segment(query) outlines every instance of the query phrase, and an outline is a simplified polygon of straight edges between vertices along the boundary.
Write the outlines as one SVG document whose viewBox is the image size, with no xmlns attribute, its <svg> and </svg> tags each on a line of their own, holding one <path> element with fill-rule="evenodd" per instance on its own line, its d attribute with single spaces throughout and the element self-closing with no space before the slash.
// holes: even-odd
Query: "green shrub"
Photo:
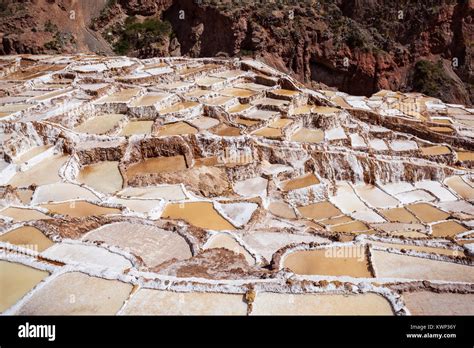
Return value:
<svg viewBox="0 0 474 348">
<path fill-rule="evenodd" d="M 58 31 L 58 29 L 57 25 L 56 25 L 49 20 L 45 23 L 44 27 L 44 31 L 54 33 Z"/>
<path fill-rule="evenodd" d="M 450 84 L 450 79 L 445 72 L 441 60 L 436 63 L 424 60 L 421 60 L 416 63 L 414 70 L 413 79 L 413 88 L 417 91 L 430 96 L 440 96 L 443 88 Z"/>
<path fill-rule="evenodd" d="M 114 46 L 114 51 L 118 54 L 123 55 L 128 53 L 132 49 L 140 49 L 152 43 L 161 41 L 166 36 L 171 37 L 172 33 L 172 28 L 169 22 L 154 18 L 148 18 L 139 23 L 136 17 L 133 16 L 126 19 L 122 30 L 119 34 L 119 38 Z"/>
</svg>

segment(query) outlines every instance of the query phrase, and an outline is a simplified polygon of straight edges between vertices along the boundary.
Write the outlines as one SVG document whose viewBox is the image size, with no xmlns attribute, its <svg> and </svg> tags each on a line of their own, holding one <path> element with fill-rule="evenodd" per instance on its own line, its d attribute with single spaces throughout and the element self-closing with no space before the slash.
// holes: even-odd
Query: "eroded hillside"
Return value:
<svg viewBox="0 0 474 348">
<path fill-rule="evenodd" d="M 154 0 L 138 1 L 112 0 L 106 1 L 42 0 L 18 1 L 2 0 L 0 10 L 0 29 L 3 35 L 0 51 L 4 54 L 21 53 L 86 52 L 114 53 L 144 58 L 185 55 L 192 57 L 237 56 L 251 56 L 293 76 L 308 86 L 319 87 L 323 84 L 351 94 L 369 96 L 382 89 L 421 92 L 448 102 L 472 105 L 473 99 L 473 0 L 398 1 L 394 3 L 380 0 L 363 1 L 347 0 L 291 1 L 276 3 L 271 1 L 229 0 Z"/>
</svg>

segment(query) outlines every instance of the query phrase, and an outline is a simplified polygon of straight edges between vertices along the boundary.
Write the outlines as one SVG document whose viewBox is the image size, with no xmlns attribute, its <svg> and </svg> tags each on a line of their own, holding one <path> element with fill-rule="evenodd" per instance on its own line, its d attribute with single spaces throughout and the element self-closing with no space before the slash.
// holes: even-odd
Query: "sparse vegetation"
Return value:
<svg viewBox="0 0 474 348">
<path fill-rule="evenodd" d="M 12 15 L 13 13 L 11 9 L 8 5 L 8 2 L 5 0 L 0 0 L 0 17 L 6 17 Z"/>
<path fill-rule="evenodd" d="M 45 49 L 59 52 L 63 50 L 67 45 L 75 45 L 76 43 L 74 36 L 70 33 L 64 33 L 57 31 L 54 36 L 53 40 L 50 41 L 44 44 Z"/>
<path fill-rule="evenodd" d="M 421 60 L 416 63 L 414 71 L 413 80 L 413 87 L 415 90 L 430 96 L 440 97 L 443 89 L 450 85 L 451 81 L 444 70 L 441 60 L 436 63 L 424 60 Z"/>
<path fill-rule="evenodd" d="M 45 23 L 44 27 L 44 31 L 53 33 L 58 32 L 58 26 L 51 22 L 51 20 L 49 20 Z"/>
<path fill-rule="evenodd" d="M 128 17 L 125 22 L 122 30 L 119 34 L 120 36 L 114 46 L 114 51 L 118 54 L 127 54 L 132 49 L 140 49 L 153 43 L 162 41 L 165 36 L 170 37 L 172 34 L 172 29 L 170 23 L 156 18 L 150 18 L 146 19 L 142 22 L 139 22 L 136 17 Z"/>
</svg>

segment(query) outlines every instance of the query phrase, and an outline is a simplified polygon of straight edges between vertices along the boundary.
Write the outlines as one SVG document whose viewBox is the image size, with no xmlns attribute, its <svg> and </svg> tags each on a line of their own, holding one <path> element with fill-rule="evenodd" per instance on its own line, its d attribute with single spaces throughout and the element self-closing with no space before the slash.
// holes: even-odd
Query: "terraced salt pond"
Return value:
<svg viewBox="0 0 474 348">
<path fill-rule="evenodd" d="M 247 304 L 244 302 L 243 295 L 235 294 L 209 293 L 199 293 L 195 292 L 191 293 L 179 293 L 168 291 L 160 291 L 148 289 L 140 289 L 131 299 L 122 312 L 125 315 L 135 315 L 139 314 L 152 315 L 245 315 L 247 312 Z"/>
<path fill-rule="evenodd" d="M 120 132 L 120 135 L 125 136 L 129 136 L 137 134 L 151 134 L 154 121 L 129 121 L 122 129 Z"/>
<path fill-rule="evenodd" d="M 176 233 L 158 228 L 154 226 L 127 222 L 119 222 L 106 225 L 90 232 L 83 237 L 83 240 L 91 242 L 94 241 L 101 241 L 109 245 L 115 246 L 141 258 L 146 266 L 153 267 L 172 259 L 182 260 L 190 258 L 192 256 L 190 248 L 188 244 L 183 237 Z M 145 239 L 148 243 L 142 243 Z"/>
<path fill-rule="evenodd" d="M 44 204 L 40 206 L 47 209 L 48 209 L 50 213 L 55 214 L 66 215 L 72 217 L 84 217 L 97 215 L 116 214 L 120 214 L 120 209 L 100 206 L 84 201 L 69 201 L 71 202 L 56 203 Z"/>
<path fill-rule="evenodd" d="M 418 279 L 423 279 L 432 280 L 474 282 L 474 268 L 466 265 L 457 264 L 450 262 L 432 260 L 418 257 L 396 254 L 383 251 L 372 250 L 372 261 L 374 265 L 375 273 L 377 277 L 397 278 Z"/>
<path fill-rule="evenodd" d="M 85 315 L 115 315 L 122 306 L 132 290 L 132 285 L 114 280 L 108 280 L 89 276 L 85 274 L 77 272 L 70 272 L 59 276 L 49 282 L 43 287 L 37 291 L 15 311 L 16 315 Z"/>
<path fill-rule="evenodd" d="M 446 222 L 442 222 L 435 224 L 431 225 L 432 231 L 432 235 L 438 237 L 452 237 L 460 233 L 465 232 L 468 230 L 463 226 L 455 221 L 444 221 Z"/>
<path fill-rule="evenodd" d="M 281 187 L 283 191 L 289 191 L 307 187 L 310 186 L 315 185 L 320 183 L 318 178 L 313 174 L 307 174 L 302 176 L 284 181 L 281 183 Z"/>
<path fill-rule="evenodd" d="M 112 193 L 121 189 L 123 185 L 123 179 L 119 169 L 119 162 L 115 161 L 106 161 L 84 166 L 80 171 L 77 180 L 81 183 L 85 184 L 101 192 L 108 193 Z"/>
<path fill-rule="evenodd" d="M 292 141 L 301 142 L 318 143 L 323 141 L 324 139 L 324 131 L 316 129 L 312 129 L 302 128 L 297 131 L 293 133 L 290 139 Z"/>
<path fill-rule="evenodd" d="M 412 204 L 405 207 L 412 212 L 420 221 L 427 223 L 434 222 L 447 219 L 449 216 L 449 214 L 429 204 L 425 203 L 418 203 Z"/>
<path fill-rule="evenodd" d="M 329 218 L 336 216 L 342 215 L 342 212 L 335 206 L 329 202 L 318 202 L 307 206 L 299 207 L 298 210 L 303 217 L 311 219 L 319 220 Z"/>
<path fill-rule="evenodd" d="M 418 222 L 418 219 L 411 213 L 406 209 L 404 208 L 392 208 L 390 209 L 382 210 L 381 212 L 383 216 L 389 220 L 389 221 L 394 222 L 411 223 Z"/>
<path fill-rule="evenodd" d="M 64 165 L 68 158 L 66 155 L 57 154 L 44 160 L 28 169 L 24 171 L 19 172 L 7 183 L 15 187 L 27 187 L 33 184 L 40 185 L 44 185 L 62 181 L 58 173 L 60 168 Z"/>
<path fill-rule="evenodd" d="M 37 210 L 24 208 L 8 207 L 0 211 L 0 216 L 4 216 L 13 219 L 14 222 L 18 222 L 34 220 L 46 219 L 50 219 L 51 217 Z"/>
<path fill-rule="evenodd" d="M 190 109 L 199 105 L 199 103 L 191 101 L 187 102 L 180 102 L 164 108 L 160 110 L 159 109 L 159 113 L 165 115 L 163 114 L 173 113 Z"/>
<path fill-rule="evenodd" d="M 2 285 L 2 289 L 0 299 L 0 312 L 3 312 L 19 301 L 26 294 L 48 276 L 48 272 L 35 269 L 18 263 L 4 261 L 0 261 L 0 282 Z"/>
<path fill-rule="evenodd" d="M 124 120 L 125 115 L 121 114 L 106 114 L 90 118 L 85 121 L 78 126 L 74 128 L 75 131 L 83 133 L 93 134 L 97 134 L 99 135 L 108 133 L 112 131 L 118 127 L 120 123 Z"/>
<path fill-rule="evenodd" d="M 474 215 L 473 145 L 474 109 L 414 93 L 382 91 L 371 97 L 353 96 L 337 91 L 310 91 L 294 79 L 251 59 L 201 59 L 160 57 L 143 60 L 131 57 L 27 55 L 7 58 L 20 63 L 22 82 L 9 80 L 12 74 L 0 63 L 0 104 L 0 168 L 3 184 L 0 190 L 0 275 L 3 287 L 0 309 L 8 314 L 145 314 L 156 315 L 195 314 L 257 315 L 286 314 L 439 314 L 442 308 L 447 313 L 470 315 L 474 280 L 472 258 Z"/>
<path fill-rule="evenodd" d="M 421 148 L 421 150 L 422 154 L 426 156 L 432 156 L 447 155 L 451 153 L 450 149 L 449 148 L 445 146 L 440 146 L 438 145 L 436 146 L 425 147 Z"/>
<path fill-rule="evenodd" d="M 383 242 L 371 241 L 370 242 L 373 246 L 377 246 L 387 248 L 392 248 L 400 250 L 405 250 L 418 251 L 428 253 L 432 253 L 441 255 L 456 256 L 461 256 L 463 251 L 449 249 L 445 248 L 440 248 L 424 246 L 405 244 L 387 243 Z"/>
<path fill-rule="evenodd" d="M 442 316 L 455 315 L 471 315 L 474 311 L 474 294 L 468 294 L 444 293 L 438 293 L 426 291 L 418 291 L 416 292 L 407 292 L 402 295 L 405 304 L 412 315 L 438 315 Z"/>
<path fill-rule="evenodd" d="M 302 295 L 296 294 L 259 293 L 254 301 L 253 306 L 252 315 L 393 315 L 393 311 L 389 302 L 382 296 L 374 293 L 351 295 L 321 294 L 306 294 Z"/>
<path fill-rule="evenodd" d="M 38 229 L 34 227 L 30 226 L 23 226 L 19 227 L 0 235 L 0 241 L 5 242 L 25 248 L 33 250 L 39 252 L 41 252 L 52 246 L 54 243 L 48 238 Z"/>
<path fill-rule="evenodd" d="M 51 145 L 44 145 L 40 146 L 34 147 L 18 156 L 14 159 L 14 163 L 20 164 L 21 163 L 27 162 L 36 156 L 46 151 L 52 147 Z"/>
<path fill-rule="evenodd" d="M 225 219 L 216 211 L 211 202 L 190 202 L 188 203 L 171 203 L 166 206 L 162 214 L 161 218 L 178 219 L 182 219 L 195 226 L 212 230 L 234 230 L 235 228 L 232 224 Z"/>
<path fill-rule="evenodd" d="M 165 136 L 180 135 L 191 134 L 195 134 L 199 131 L 197 129 L 184 122 L 179 122 L 175 123 L 167 124 L 159 128 L 156 134 L 158 136 Z"/>
<path fill-rule="evenodd" d="M 351 247 L 346 247 L 323 249 L 296 251 L 287 255 L 284 259 L 283 266 L 298 274 L 321 275 L 346 276 L 370 278 L 372 275 L 368 267 L 368 260 L 363 246 L 353 246 Z"/>
<path fill-rule="evenodd" d="M 467 184 L 461 177 L 457 176 L 452 176 L 454 177 L 447 178 L 444 182 L 448 187 L 454 191 L 460 196 L 465 199 L 468 200 L 474 199 L 474 188 Z"/>
</svg>

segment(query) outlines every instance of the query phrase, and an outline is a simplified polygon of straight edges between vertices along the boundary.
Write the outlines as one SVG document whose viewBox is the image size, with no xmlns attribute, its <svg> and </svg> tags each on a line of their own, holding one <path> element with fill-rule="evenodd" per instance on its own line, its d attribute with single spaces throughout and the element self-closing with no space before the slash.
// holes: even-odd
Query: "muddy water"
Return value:
<svg viewBox="0 0 474 348">
<path fill-rule="evenodd" d="M 274 215 L 287 219 L 296 219 L 296 215 L 292 207 L 287 204 L 283 202 L 271 202 L 268 207 L 268 210 Z"/>
<path fill-rule="evenodd" d="M 413 223 L 418 222 L 418 219 L 412 214 L 407 210 L 404 208 L 394 208 L 390 209 L 382 210 L 381 212 L 383 215 L 385 217 L 391 222 Z"/>
<path fill-rule="evenodd" d="M 101 215 L 112 214 L 120 214 L 120 209 L 99 206 L 85 201 L 73 201 L 69 202 L 58 203 L 44 204 L 40 206 L 48 209 L 51 213 L 56 214 L 67 215 L 73 217 L 80 217 Z"/>
<path fill-rule="evenodd" d="M 18 173 L 7 183 L 15 187 L 26 187 L 32 184 L 40 185 L 44 185 L 53 183 L 61 181 L 58 172 L 61 166 L 65 163 L 68 158 L 67 156 L 60 155 L 56 155 L 42 161 L 36 165 L 26 171 Z"/>
<path fill-rule="evenodd" d="M 364 222 L 358 221 L 353 221 L 351 222 L 339 225 L 334 225 L 330 227 L 330 230 L 334 232 L 345 233 L 356 233 L 369 230 L 368 226 L 363 223 Z"/>
<path fill-rule="evenodd" d="M 277 138 L 282 136 L 282 132 L 281 129 L 266 127 L 253 132 L 252 135 L 265 137 L 270 138 Z"/>
<path fill-rule="evenodd" d="M 461 177 L 457 176 L 452 176 L 454 177 L 447 178 L 444 182 L 448 187 L 454 191 L 460 196 L 465 199 L 468 200 L 474 199 L 474 189 L 464 181 Z"/>
<path fill-rule="evenodd" d="M 433 156 L 450 154 L 451 152 L 449 148 L 445 146 L 431 146 L 429 147 L 425 147 L 421 148 L 421 151 L 423 155 L 428 156 Z"/>
<path fill-rule="evenodd" d="M 186 164 L 184 156 L 180 155 L 176 156 L 166 157 L 148 158 L 143 161 L 133 164 L 127 169 L 127 177 L 133 177 L 139 175 L 149 174 L 154 173 L 160 173 L 177 171 L 186 169 Z"/>
<path fill-rule="evenodd" d="M 227 124 L 221 124 L 212 130 L 213 133 L 220 136 L 239 136 L 240 134 L 240 129 L 236 127 L 225 125 Z"/>
<path fill-rule="evenodd" d="M 12 218 L 14 222 L 28 221 L 31 220 L 50 219 L 50 217 L 36 210 L 10 207 L 0 211 L 0 215 L 6 216 Z"/>
<path fill-rule="evenodd" d="M 284 191 L 289 191 L 297 189 L 304 188 L 310 186 L 315 185 L 320 183 L 317 177 L 313 174 L 308 174 L 296 178 L 284 181 L 281 184 L 281 189 Z"/>
<path fill-rule="evenodd" d="M 302 128 L 294 133 L 291 137 L 290 139 L 291 141 L 302 142 L 318 143 L 323 141 L 324 139 L 324 134 L 323 130 Z"/>
<path fill-rule="evenodd" d="M 169 136 L 176 135 L 195 134 L 199 131 L 185 122 L 175 122 L 177 123 L 166 124 L 159 128 L 157 132 L 157 136 Z"/>
<path fill-rule="evenodd" d="M 444 127 L 441 126 L 437 127 L 429 127 L 430 130 L 439 133 L 453 133 L 453 129 L 449 127 Z"/>
<path fill-rule="evenodd" d="M 249 104 L 238 104 L 229 108 L 228 111 L 230 113 L 239 113 L 244 111 L 250 108 L 252 106 Z"/>
<path fill-rule="evenodd" d="M 106 114 L 108 115 L 103 115 L 91 118 L 85 121 L 85 122 L 74 128 L 74 130 L 81 133 L 96 134 L 100 135 L 109 132 L 118 126 L 119 122 L 126 116 L 122 114 Z"/>
<path fill-rule="evenodd" d="M 332 226 L 336 225 L 345 224 L 354 221 L 351 217 L 345 216 L 340 216 L 342 217 L 338 217 L 327 219 L 318 222 L 326 226 Z"/>
<path fill-rule="evenodd" d="M 163 218 L 176 219 L 182 219 L 195 226 L 206 229 L 217 230 L 234 230 L 235 228 L 215 210 L 211 202 L 192 202 L 188 203 L 173 203 L 166 206 L 161 217 Z"/>
<path fill-rule="evenodd" d="M 474 161 L 474 152 L 457 152 L 457 156 L 459 161 Z"/>
<path fill-rule="evenodd" d="M 287 294 L 271 293 L 258 293 L 253 305 L 252 315 L 393 315 L 393 311 L 389 302 L 383 296 L 373 293 L 357 294 L 351 295 L 329 294 Z"/>
<path fill-rule="evenodd" d="M 423 222 L 429 223 L 430 222 L 434 222 L 447 219 L 450 215 L 426 203 L 418 203 L 416 204 L 412 204 L 407 206 L 408 210 L 409 210 L 418 218 Z"/>
<path fill-rule="evenodd" d="M 299 206 L 298 211 L 306 218 L 318 220 L 330 218 L 336 216 L 342 215 L 342 212 L 330 202 L 320 202 L 306 206 L 300 207 Z"/>
<path fill-rule="evenodd" d="M 83 167 L 79 173 L 77 180 L 81 183 L 83 183 L 101 192 L 108 193 L 112 193 L 121 189 L 123 184 L 123 179 L 118 167 L 119 162 L 115 161 L 107 161 L 90 165 Z"/>
<path fill-rule="evenodd" d="M 341 276 L 345 275 L 355 277 L 372 277 L 368 267 L 368 260 L 363 246 L 349 246 L 347 247 L 341 247 L 324 249 L 297 251 L 286 256 L 283 263 L 283 267 L 288 268 L 295 273 L 299 274 L 316 275 L 322 275 Z"/>
<path fill-rule="evenodd" d="M 0 312 L 3 312 L 17 302 L 40 282 L 48 276 L 49 272 L 37 270 L 33 268 L 16 263 L 4 261 L 0 261 L 0 282 L 1 286 L 0 307 Z"/>
<path fill-rule="evenodd" d="M 34 227 L 28 226 L 24 226 L 15 229 L 4 234 L 0 236 L 0 241 L 5 242 L 16 245 L 36 251 L 41 252 L 54 244 L 51 240 L 46 237 L 40 230 Z"/>
<path fill-rule="evenodd" d="M 130 136 L 136 134 L 151 134 L 152 128 L 154 121 L 131 121 L 126 124 L 123 128 L 120 133 L 120 135 L 125 136 Z"/>
<path fill-rule="evenodd" d="M 447 222 L 443 222 L 436 224 L 432 225 L 432 235 L 438 237 L 451 237 L 456 235 L 457 234 L 467 231 L 467 229 L 460 224 L 454 221 L 445 221 Z"/>
</svg>

